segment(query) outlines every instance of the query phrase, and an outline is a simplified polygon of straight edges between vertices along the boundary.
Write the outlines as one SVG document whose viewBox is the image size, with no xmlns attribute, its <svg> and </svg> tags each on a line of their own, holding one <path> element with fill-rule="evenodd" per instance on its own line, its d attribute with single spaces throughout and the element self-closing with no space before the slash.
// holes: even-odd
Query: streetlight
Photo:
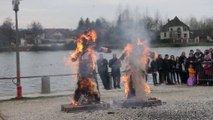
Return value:
<svg viewBox="0 0 213 120">
<path fill-rule="evenodd" d="M 19 49 L 19 35 L 18 31 L 19 33 L 18 28 L 18 15 L 20 0 L 12 0 L 13 10 L 15 11 L 16 27 L 16 72 L 17 84 L 16 82 L 17 90 L 17 94 L 16 98 L 18 99 L 22 98 L 22 89 L 20 79 L 20 64 Z"/>
</svg>

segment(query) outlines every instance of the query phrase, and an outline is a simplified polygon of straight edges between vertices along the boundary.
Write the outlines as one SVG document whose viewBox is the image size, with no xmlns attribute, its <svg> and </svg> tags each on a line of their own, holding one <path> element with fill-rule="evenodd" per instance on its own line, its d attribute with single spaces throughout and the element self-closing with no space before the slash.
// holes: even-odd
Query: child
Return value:
<svg viewBox="0 0 213 120">
<path fill-rule="evenodd" d="M 187 84 L 188 86 L 192 86 L 195 85 L 196 81 L 195 76 L 195 71 L 192 65 L 191 63 L 188 69 L 189 75 L 188 81 L 187 79 Z"/>
</svg>

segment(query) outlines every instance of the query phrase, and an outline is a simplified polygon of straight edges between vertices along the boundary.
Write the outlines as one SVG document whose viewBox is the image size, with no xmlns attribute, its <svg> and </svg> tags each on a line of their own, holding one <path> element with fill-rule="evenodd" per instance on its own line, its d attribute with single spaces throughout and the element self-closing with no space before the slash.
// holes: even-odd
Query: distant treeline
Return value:
<svg viewBox="0 0 213 120">
<path fill-rule="evenodd" d="M 133 12 L 129 9 L 125 9 L 120 11 L 115 21 L 111 23 L 104 18 L 99 18 L 93 21 L 88 18 L 81 18 L 76 29 L 70 32 L 72 38 L 84 32 L 89 29 L 96 29 L 98 37 L 97 40 L 97 46 L 103 46 L 113 48 L 122 48 L 126 43 L 138 38 L 151 40 L 150 41 L 158 44 L 159 40 L 159 33 L 163 25 L 167 23 L 167 19 L 163 19 L 159 12 L 156 12 L 154 16 L 147 14 L 141 14 L 137 12 Z M 13 46 L 15 42 L 15 29 L 14 24 L 10 18 L 7 18 L 0 26 L 0 47 Z M 19 30 L 20 36 L 26 39 L 28 44 L 34 44 L 35 46 L 39 44 L 38 41 L 44 30 L 42 26 L 39 22 L 33 22 L 29 24 L 27 29 L 23 30 Z M 195 17 L 191 17 L 183 21 L 189 26 L 191 30 L 199 30 L 205 33 L 213 32 L 213 18 L 204 18 L 198 21 Z"/>
</svg>

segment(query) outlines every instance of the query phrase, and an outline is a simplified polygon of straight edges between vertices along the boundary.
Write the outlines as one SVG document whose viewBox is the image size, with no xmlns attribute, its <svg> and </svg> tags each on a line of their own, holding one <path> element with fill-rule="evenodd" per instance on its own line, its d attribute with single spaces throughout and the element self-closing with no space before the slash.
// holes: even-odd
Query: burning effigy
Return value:
<svg viewBox="0 0 213 120">
<path fill-rule="evenodd" d="M 91 30 L 86 33 L 81 35 L 80 36 L 77 40 L 77 47 L 75 51 L 72 55 L 71 58 L 72 62 L 76 62 L 78 60 L 79 64 L 78 66 L 77 85 L 72 102 L 73 105 L 78 105 L 95 103 L 99 103 L 100 101 L 100 93 L 98 89 L 96 74 L 95 70 L 96 68 L 96 58 L 94 50 L 96 38 L 97 38 L 96 32 L 93 30 Z"/>
<path fill-rule="evenodd" d="M 125 74 L 122 78 L 122 80 L 124 84 L 126 97 L 128 98 L 135 97 L 137 101 L 138 100 L 145 100 L 145 94 L 147 94 L 151 92 L 151 90 L 149 86 L 147 84 L 145 80 L 145 76 L 147 71 L 146 68 L 147 63 L 148 65 L 148 60 L 151 52 L 149 49 L 142 40 L 138 39 L 137 43 L 127 44 L 121 57 L 119 58 L 123 61 L 126 62 L 127 65 L 125 69 Z"/>
<path fill-rule="evenodd" d="M 74 93 L 73 98 L 69 97 L 71 101 L 71 104 L 66 105 L 62 105 L 62 111 L 66 111 L 66 112 L 74 110 L 82 110 L 98 108 L 108 106 L 108 104 L 101 104 L 100 97 L 100 92 L 98 86 L 96 74 L 96 64 L 95 47 L 95 43 L 97 36 L 96 31 L 94 30 L 89 30 L 85 32 L 86 33 L 80 35 L 76 41 L 76 48 L 75 52 L 71 55 L 71 62 L 78 62 L 77 81 L 77 86 Z M 102 51 L 108 52 L 110 50 L 104 50 L 107 49 L 103 47 L 99 49 Z"/>
<path fill-rule="evenodd" d="M 124 87 L 125 93 L 127 100 L 118 101 L 114 101 L 115 104 L 118 104 L 122 106 L 122 107 L 126 107 L 139 106 L 143 107 L 157 105 L 161 104 L 161 101 L 155 98 L 147 98 L 146 95 L 147 94 L 151 93 L 151 89 L 150 88 L 147 84 L 145 78 L 147 74 L 147 66 L 149 59 L 149 58 L 153 58 L 157 56 L 155 52 L 150 51 L 149 47 L 147 47 L 148 45 L 143 41 L 139 39 L 138 39 L 136 43 L 127 44 L 120 58 L 120 60 L 121 60 L 126 63 L 125 72 L 124 76 L 122 78 L 122 82 L 124 83 Z"/>
</svg>

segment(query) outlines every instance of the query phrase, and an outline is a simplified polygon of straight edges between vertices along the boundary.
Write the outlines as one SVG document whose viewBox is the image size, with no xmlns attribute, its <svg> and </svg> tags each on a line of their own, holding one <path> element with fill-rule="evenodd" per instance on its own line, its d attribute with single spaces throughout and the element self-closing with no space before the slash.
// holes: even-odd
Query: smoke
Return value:
<svg viewBox="0 0 213 120">
<path fill-rule="evenodd" d="M 148 19 L 145 18 L 148 18 L 137 10 L 139 9 L 135 8 L 133 11 L 131 8 L 127 7 L 123 9 L 121 8 L 120 7 L 119 12 L 117 20 L 117 27 L 120 33 L 123 43 L 133 42 L 133 43 L 137 42 L 137 39 L 142 39 L 143 41 L 147 41 L 147 42 L 151 40 L 151 37 L 153 33 L 149 30 L 147 30 L 147 25 Z"/>
<path fill-rule="evenodd" d="M 146 69 L 146 67 L 148 63 L 149 42 L 151 39 L 150 35 L 151 33 L 146 29 L 145 22 L 146 22 L 143 16 L 136 9 L 133 11 L 127 8 L 123 10 L 122 11 L 118 17 L 117 26 L 119 29 L 121 33 L 121 35 L 124 41 L 122 42 L 126 43 L 130 43 L 125 48 L 127 67 L 128 65 L 131 72 L 127 75 L 128 81 L 132 81 L 133 83 L 134 88 L 135 92 L 135 96 L 136 100 L 145 100 L 146 98 L 145 94 L 150 90 L 145 81 Z"/>
</svg>

